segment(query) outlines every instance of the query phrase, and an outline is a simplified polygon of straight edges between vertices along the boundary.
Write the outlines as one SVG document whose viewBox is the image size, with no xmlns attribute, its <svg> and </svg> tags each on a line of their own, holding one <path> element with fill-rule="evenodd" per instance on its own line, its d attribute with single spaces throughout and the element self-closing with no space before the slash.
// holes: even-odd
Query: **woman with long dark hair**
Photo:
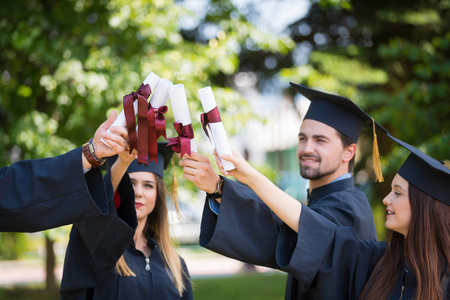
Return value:
<svg viewBox="0 0 450 300">
<path fill-rule="evenodd" d="M 302 290 L 307 291 L 314 285 L 316 291 L 309 299 L 420 299 L 435 300 L 450 299 L 450 170 L 439 162 L 404 142 L 390 136 L 395 141 L 411 152 L 391 183 L 391 191 L 383 200 L 387 213 L 385 226 L 390 230 L 386 242 L 378 242 L 359 239 L 351 227 L 339 227 L 313 211 L 279 189 L 265 177 L 250 166 L 239 154 L 232 155 L 221 155 L 223 159 L 233 162 L 237 169 L 226 172 L 218 165 L 224 175 L 231 175 L 251 187 L 272 211 L 284 222 L 278 234 L 276 261 L 279 268 L 293 275 L 301 284 Z M 244 252 L 251 245 L 233 244 L 233 230 L 221 236 L 236 253 Z M 229 228 L 233 228 L 232 219 Z"/>
<path fill-rule="evenodd" d="M 62 299 L 192 299 L 193 297 L 189 273 L 184 261 L 177 253 L 170 239 L 169 230 L 168 211 L 166 203 L 166 189 L 163 179 L 163 172 L 174 151 L 166 147 L 167 143 L 158 144 L 158 163 L 150 162 L 147 166 L 137 163 L 133 156 L 122 153 L 116 161 L 107 161 L 112 166 L 105 178 L 109 175 L 113 191 L 117 190 L 111 212 L 100 221 L 88 223 L 78 224 L 72 232 L 65 263 L 61 291 Z M 87 255 L 80 256 L 80 248 L 85 251 Z"/>
</svg>

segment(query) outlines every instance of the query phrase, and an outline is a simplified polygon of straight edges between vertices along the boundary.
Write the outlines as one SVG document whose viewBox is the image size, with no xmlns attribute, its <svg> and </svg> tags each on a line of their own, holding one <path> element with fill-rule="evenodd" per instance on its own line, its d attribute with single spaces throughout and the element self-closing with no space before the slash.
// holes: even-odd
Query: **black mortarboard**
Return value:
<svg viewBox="0 0 450 300">
<path fill-rule="evenodd" d="M 311 101 L 309 108 L 304 118 L 318 121 L 327 125 L 335 129 L 348 137 L 356 143 L 358 139 L 363 126 L 373 126 L 373 153 L 372 153 L 374 169 L 376 177 L 376 181 L 382 182 L 384 181 L 381 170 L 376 132 L 376 128 L 387 134 L 389 132 L 375 121 L 358 106 L 349 99 L 341 96 L 326 93 L 311 89 L 307 87 L 290 82 L 290 85 L 296 89 L 301 94 Z"/>
<path fill-rule="evenodd" d="M 414 147 L 388 134 L 389 137 L 402 146 L 411 152 L 400 168 L 397 173 L 411 184 L 425 193 L 441 202 L 450 205 L 450 169 L 448 168 L 442 163 L 426 154 Z"/>
<path fill-rule="evenodd" d="M 139 164 L 136 159 L 131 163 L 127 170 L 128 173 L 139 172 L 143 171 L 144 172 L 150 172 L 163 177 L 163 170 L 166 169 L 174 152 L 170 147 L 167 147 L 167 142 L 162 143 L 158 143 L 158 164 L 153 160 L 145 166 L 144 164 Z M 111 168 L 111 167 L 116 160 L 118 156 L 114 156 L 107 159 L 106 163 L 107 165 L 107 169 Z"/>
<path fill-rule="evenodd" d="M 359 137 L 361 130 L 364 125 L 372 126 L 374 123 L 376 128 L 377 128 L 385 133 L 389 132 L 376 122 L 358 106 L 349 99 L 338 95 L 329 94 L 290 82 L 291 86 L 295 88 L 298 92 L 310 100 L 311 103 L 304 119 L 312 119 L 323 123 L 334 128 L 348 137 L 356 143 Z"/>
<path fill-rule="evenodd" d="M 131 163 L 127 170 L 128 173 L 139 172 L 150 172 L 158 175 L 163 178 L 163 172 L 167 167 L 172 157 L 174 152 L 171 147 L 167 147 L 168 142 L 158 142 L 158 164 L 153 160 L 145 166 L 144 164 L 139 164 L 136 159 Z M 172 182 L 171 199 L 174 206 L 176 210 L 179 216 L 179 210 L 177 190 L 177 184 L 175 175 L 174 170 L 174 164 L 172 160 L 172 168 L 173 172 L 172 177 Z M 107 158 L 106 163 L 106 167 L 108 171 L 117 159 L 117 155 Z"/>
</svg>

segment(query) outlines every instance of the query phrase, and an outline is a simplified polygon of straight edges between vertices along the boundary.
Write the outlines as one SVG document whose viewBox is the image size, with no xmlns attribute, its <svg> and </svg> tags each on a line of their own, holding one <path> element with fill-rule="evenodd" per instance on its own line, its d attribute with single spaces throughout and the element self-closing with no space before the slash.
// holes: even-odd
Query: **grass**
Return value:
<svg viewBox="0 0 450 300">
<path fill-rule="evenodd" d="M 193 278 L 194 296 L 194 300 L 220 300 L 224 299 L 243 300 L 280 300 L 284 299 L 284 295 L 286 279 L 286 274 L 277 273 L 252 273 L 247 275 L 243 274 L 239 274 L 235 276 L 225 277 L 215 277 Z M 59 292 L 51 293 L 35 287 L 17 287 L 12 289 L 0 288 L 0 299 L 5 300 L 59 300 Z"/>
<path fill-rule="evenodd" d="M 51 299 L 57 300 L 59 299 L 59 295 L 58 291 L 53 292 L 49 292 L 39 288 L 35 287 L 15 287 L 17 288 L 8 289 L 4 288 L 0 288 L 0 299 L 3 300 L 53 300 Z"/>
<path fill-rule="evenodd" d="M 230 277 L 213 277 L 193 280 L 194 296 L 194 300 L 227 300 L 231 299 L 236 300 L 280 300 L 284 299 L 285 286 L 286 282 L 286 275 L 279 273 L 271 273 L 267 274 L 261 273 L 255 273 L 247 275 L 241 274 Z"/>
</svg>

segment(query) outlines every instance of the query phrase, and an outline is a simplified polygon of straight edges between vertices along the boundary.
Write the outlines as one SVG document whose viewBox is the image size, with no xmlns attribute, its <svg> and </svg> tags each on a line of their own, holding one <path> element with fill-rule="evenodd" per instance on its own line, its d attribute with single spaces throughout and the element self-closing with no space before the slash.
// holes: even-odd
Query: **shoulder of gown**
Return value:
<svg viewBox="0 0 450 300">
<path fill-rule="evenodd" d="M 340 227 L 307 207 L 303 205 L 299 225 L 298 234 L 284 224 L 280 232 L 276 256 L 277 262 L 282 269 L 294 276 L 299 281 L 303 291 L 308 291 L 313 284 L 318 299 L 357 299 L 374 267 L 384 253 L 385 243 L 360 239 L 351 227 Z"/>
</svg>

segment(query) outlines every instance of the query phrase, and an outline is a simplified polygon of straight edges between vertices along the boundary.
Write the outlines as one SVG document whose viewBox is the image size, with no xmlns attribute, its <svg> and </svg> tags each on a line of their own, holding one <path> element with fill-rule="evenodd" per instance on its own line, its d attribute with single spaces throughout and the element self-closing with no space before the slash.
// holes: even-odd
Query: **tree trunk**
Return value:
<svg viewBox="0 0 450 300">
<path fill-rule="evenodd" d="M 45 235 L 46 247 L 46 290 L 49 291 L 53 291 L 57 290 L 56 280 L 54 271 L 56 263 L 55 260 L 54 244 L 54 240 L 52 239 L 47 235 Z"/>
<path fill-rule="evenodd" d="M 252 264 L 246 263 L 242 266 L 241 272 L 248 273 L 253 273 L 257 272 L 256 270 L 256 266 Z"/>
</svg>

